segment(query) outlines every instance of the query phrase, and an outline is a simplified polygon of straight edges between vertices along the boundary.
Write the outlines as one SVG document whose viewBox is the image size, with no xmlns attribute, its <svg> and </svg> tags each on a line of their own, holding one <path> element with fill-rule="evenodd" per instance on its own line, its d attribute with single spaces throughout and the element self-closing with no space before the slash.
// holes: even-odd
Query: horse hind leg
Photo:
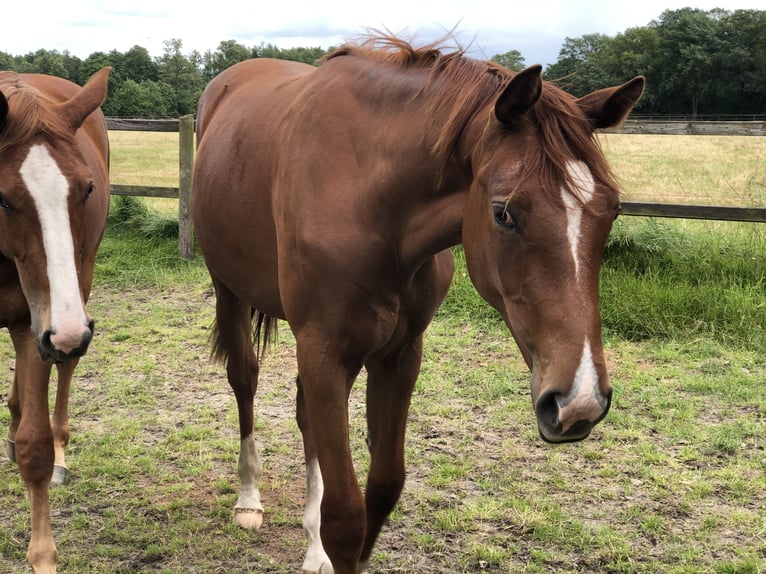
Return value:
<svg viewBox="0 0 766 574">
<path fill-rule="evenodd" d="M 257 388 L 259 366 L 251 338 L 251 326 L 252 310 L 250 306 L 245 304 L 225 286 L 214 278 L 213 280 L 216 291 L 216 323 L 213 336 L 214 356 L 224 361 L 227 373 L 227 378 L 236 398 L 238 410 L 241 442 L 238 464 L 238 475 L 240 482 L 240 491 L 234 511 L 234 524 L 246 529 L 258 529 L 262 525 L 264 511 L 258 486 L 262 474 L 261 463 L 253 433 L 253 409 L 254 399 Z"/>
</svg>

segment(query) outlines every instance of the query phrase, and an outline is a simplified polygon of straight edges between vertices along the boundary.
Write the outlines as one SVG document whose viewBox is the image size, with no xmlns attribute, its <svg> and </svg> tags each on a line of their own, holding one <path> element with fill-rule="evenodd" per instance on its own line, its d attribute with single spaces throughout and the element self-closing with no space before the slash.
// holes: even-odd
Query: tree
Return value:
<svg viewBox="0 0 766 574">
<path fill-rule="evenodd" d="M 124 54 L 119 70 L 114 70 L 122 77 L 131 79 L 137 82 L 150 81 L 157 81 L 159 78 L 159 69 L 157 63 L 153 61 L 148 51 L 145 48 L 135 45 Z"/>
<path fill-rule="evenodd" d="M 202 69 L 204 78 L 208 81 L 232 65 L 250 58 L 253 56 L 253 51 L 233 40 L 228 40 L 220 42 L 215 52 L 206 52 L 202 59 L 203 63 Z"/>
<path fill-rule="evenodd" d="M 169 85 L 173 89 L 176 96 L 175 109 L 170 112 L 177 116 L 195 113 L 196 105 L 205 83 L 204 79 L 199 70 L 202 60 L 198 52 L 192 52 L 188 58 L 182 54 L 182 42 L 179 38 L 163 42 L 165 46 L 164 54 L 158 59 L 159 73 L 159 79 Z"/>
<path fill-rule="evenodd" d="M 494 55 L 491 59 L 491 61 L 495 62 L 511 70 L 519 71 L 525 68 L 525 60 L 520 51 L 514 49 L 504 53 Z"/>
<path fill-rule="evenodd" d="M 601 60 L 609 76 L 615 84 L 624 82 L 638 75 L 644 75 L 647 79 L 647 86 L 644 94 L 634 109 L 638 112 L 654 109 L 656 98 L 654 91 L 656 72 L 656 65 L 659 43 L 656 27 L 635 27 L 618 34 L 605 46 L 605 54 Z"/>
<path fill-rule="evenodd" d="M 574 95 L 581 96 L 614 83 L 614 79 L 610 76 L 605 60 L 607 48 L 610 42 L 610 38 L 602 34 L 590 34 L 577 38 L 566 38 L 564 44 L 559 53 L 559 58 L 557 62 L 547 67 L 544 74 L 547 79 L 557 82 Z"/>
<path fill-rule="evenodd" d="M 693 118 L 697 118 L 700 102 L 711 89 L 715 70 L 715 56 L 721 48 L 717 33 L 715 19 L 710 14 L 698 9 L 685 8 L 680 10 L 666 11 L 662 14 L 657 28 L 659 41 L 658 62 L 662 69 L 663 75 L 659 88 L 662 92 L 667 104 L 672 107 L 671 111 L 690 111 Z"/>
<path fill-rule="evenodd" d="M 163 82 L 157 82 L 150 80 L 145 80 L 139 83 L 129 78 L 119 86 L 104 108 L 105 115 L 120 117 L 160 118 L 175 115 L 173 110 L 176 102 L 172 88 Z"/>
</svg>

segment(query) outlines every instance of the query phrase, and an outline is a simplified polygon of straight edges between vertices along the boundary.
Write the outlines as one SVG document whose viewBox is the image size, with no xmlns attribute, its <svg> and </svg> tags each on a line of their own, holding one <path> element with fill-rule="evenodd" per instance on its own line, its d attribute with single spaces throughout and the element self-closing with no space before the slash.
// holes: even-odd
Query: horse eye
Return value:
<svg viewBox="0 0 766 574">
<path fill-rule="evenodd" d="M 88 185 L 86 192 L 86 198 L 90 196 L 93 192 L 94 190 L 94 185 L 91 181 Z"/>
<path fill-rule="evenodd" d="M 0 193 L 0 208 L 4 210 L 9 210 L 13 209 L 13 207 L 6 199 L 4 195 Z"/>
<path fill-rule="evenodd" d="M 516 229 L 516 222 L 514 218 L 508 210 L 504 204 L 494 204 L 493 207 L 494 218 L 497 224 L 509 229 Z"/>
</svg>

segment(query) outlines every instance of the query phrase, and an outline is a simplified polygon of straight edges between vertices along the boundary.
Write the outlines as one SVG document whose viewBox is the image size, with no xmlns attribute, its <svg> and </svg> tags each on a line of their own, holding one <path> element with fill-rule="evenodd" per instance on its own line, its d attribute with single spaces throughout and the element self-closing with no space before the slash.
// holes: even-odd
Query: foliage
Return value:
<svg viewBox="0 0 766 574">
<path fill-rule="evenodd" d="M 586 35 L 579 38 L 567 38 L 560 52 L 558 61 L 546 69 L 546 78 L 561 81 L 562 85 L 576 95 L 582 95 L 608 85 L 618 84 L 639 73 L 647 76 L 647 92 L 635 110 L 640 113 L 687 115 L 695 117 L 699 114 L 711 115 L 766 114 L 766 11 L 752 10 L 729 11 L 718 9 L 707 11 L 685 8 L 665 11 L 658 20 L 645 27 L 629 29 L 613 38 L 601 35 Z"/>
<path fill-rule="evenodd" d="M 491 60 L 511 70 L 518 71 L 522 70 L 525 66 L 525 60 L 520 51 L 514 49 L 501 54 L 497 54 L 491 58 Z"/>
</svg>

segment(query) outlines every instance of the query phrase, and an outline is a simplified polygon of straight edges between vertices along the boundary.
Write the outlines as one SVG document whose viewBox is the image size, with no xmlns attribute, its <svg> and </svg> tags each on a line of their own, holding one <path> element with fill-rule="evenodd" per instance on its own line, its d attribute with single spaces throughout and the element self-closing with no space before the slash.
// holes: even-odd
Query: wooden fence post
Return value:
<svg viewBox="0 0 766 574">
<path fill-rule="evenodd" d="M 191 214 L 192 179 L 194 155 L 194 128 L 195 124 L 193 115 L 184 115 L 179 120 L 179 190 L 178 194 L 179 202 L 178 214 L 179 222 L 179 255 L 183 258 L 189 260 L 193 258 L 193 234 Z"/>
</svg>

